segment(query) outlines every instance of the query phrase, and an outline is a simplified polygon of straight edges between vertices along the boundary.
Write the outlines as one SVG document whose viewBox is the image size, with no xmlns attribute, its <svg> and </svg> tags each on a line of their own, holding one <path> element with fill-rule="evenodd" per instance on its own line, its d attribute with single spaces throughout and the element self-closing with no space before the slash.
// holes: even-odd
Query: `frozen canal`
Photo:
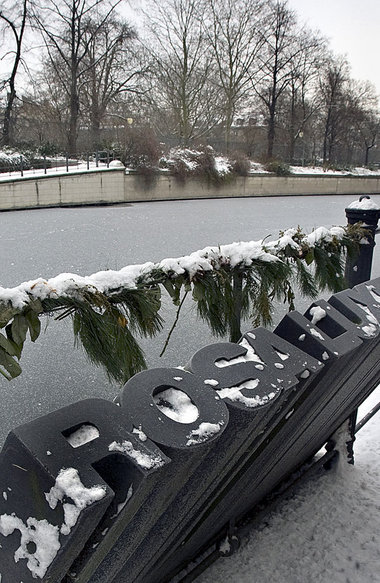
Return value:
<svg viewBox="0 0 380 583">
<path fill-rule="evenodd" d="M 64 271 L 84 275 L 106 269 L 119 269 L 125 265 L 184 255 L 205 246 L 229 243 L 234 241 L 260 239 L 269 235 L 276 239 L 279 230 L 299 225 L 309 233 L 314 227 L 346 224 L 344 208 L 354 200 L 355 196 L 252 198 L 143 203 L 122 206 L 51 209 L 7 212 L 0 213 L 0 286 L 12 288 L 23 281 L 39 277 L 50 278 Z M 10 382 L 0 376 L 1 407 L 0 412 L 0 445 L 13 427 L 65 405 L 89 397 L 102 397 L 112 400 L 119 391 L 119 387 L 109 382 L 102 371 L 88 364 L 82 351 L 74 348 L 70 321 L 62 322 L 47 321 L 47 327 L 35 344 L 27 341 L 21 361 L 23 372 L 20 377 Z M 190 301 L 183 313 L 165 356 L 160 359 L 159 355 L 174 316 L 174 311 L 168 308 L 164 332 L 155 339 L 142 342 L 149 366 L 174 366 L 185 363 L 199 347 L 214 341 L 206 327 L 198 321 Z M 380 276 L 380 265 L 375 253 L 373 277 Z M 380 196 L 372 196 L 375 202 L 380 203 Z M 302 311 L 305 304 L 298 307 Z"/>
</svg>

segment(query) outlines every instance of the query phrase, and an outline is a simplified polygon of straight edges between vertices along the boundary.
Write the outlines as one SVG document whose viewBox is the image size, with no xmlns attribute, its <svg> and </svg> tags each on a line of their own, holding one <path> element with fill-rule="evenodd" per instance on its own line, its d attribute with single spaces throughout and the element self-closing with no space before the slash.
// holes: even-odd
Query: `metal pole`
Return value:
<svg viewBox="0 0 380 583">
<path fill-rule="evenodd" d="M 359 200 L 349 206 L 345 210 L 348 222 L 350 224 L 362 223 L 364 228 L 368 229 L 368 237 L 364 239 L 360 245 L 359 255 L 354 258 L 347 257 L 345 273 L 345 277 L 349 287 L 353 287 L 358 284 L 367 281 L 371 278 L 371 272 L 374 248 L 375 246 L 375 232 L 377 228 L 378 221 L 380 214 L 380 209 L 376 204 L 372 202 L 369 196 L 361 196 Z"/>
<path fill-rule="evenodd" d="M 66 172 L 70 171 L 69 170 L 68 165 L 69 167 L 68 162 L 68 153 L 66 153 Z"/>
<path fill-rule="evenodd" d="M 380 209 L 376 204 L 372 202 L 369 196 L 365 195 L 345 209 L 348 224 L 353 224 L 362 223 L 363 227 L 368 230 L 368 236 L 364 238 L 360 245 L 359 255 L 353 258 L 347 256 L 345 271 L 345 278 L 349 287 L 351 288 L 366 281 L 370 280 L 372 267 L 373 255 L 375 244 L 375 234 L 380 214 Z M 349 416 L 349 425 L 350 441 L 347 442 L 347 447 L 349 463 L 354 464 L 354 456 L 353 445 L 355 440 L 355 436 L 357 423 L 357 415 L 358 411 L 357 409 Z"/>
</svg>

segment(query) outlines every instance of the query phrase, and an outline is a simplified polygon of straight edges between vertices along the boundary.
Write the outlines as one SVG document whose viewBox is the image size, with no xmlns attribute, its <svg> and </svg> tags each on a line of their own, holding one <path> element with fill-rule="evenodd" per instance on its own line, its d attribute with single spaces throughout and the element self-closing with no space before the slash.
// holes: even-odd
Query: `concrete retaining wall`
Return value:
<svg viewBox="0 0 380 583">
<path fill-rule="evenodd" d="M 380 177 L 360 177 L 321 175 L 279 177 L 270 175 L 261 175 L 245 177 L 239 177 L 228 183 L 217 186 L 198 179 L 189 179 L 183 184 L 171 176 L 160 176 L 153 180 L 151 184 L 145 182 L 143 177 L 136 175 L 127 175 L 125 181 L 125 195 L 127 201 L 140 201 L 203 198 L 269 196 L 299 195 L 380 194 Z"/>
<path fill-rule="evenodd" d="M 72 172 L 65 174 L 17 179 L 11 179 L 6 182 L 0 182 L 0 210 L 5 210 L 40 207 L 124 202 L 124 168 L 119 169 L 108 169 L 100 171 L 80 172 Z"/>
<path fill-rule="evenodd" d="M 131 174 L 126 175 L 123 168 L 112 168 L 88 172 L 72 172 L 53 176 L 25 177 L 21 179 L 14 178 L 0 183 L 0 210 L 6 210 L 52 206 L 79 205 L 180 199 L 267 196 L 301 195 L 380 194 L 380 176 L 362 177 L 319 175 L 277 177 L 270 175 L 258 175 L 246 177 L 240 177 L 218 186 L 199 179 L 189 179 L 183 183 L 171 176 L 162 175 L 148 179 L 142 176 Z"/>
</svg>

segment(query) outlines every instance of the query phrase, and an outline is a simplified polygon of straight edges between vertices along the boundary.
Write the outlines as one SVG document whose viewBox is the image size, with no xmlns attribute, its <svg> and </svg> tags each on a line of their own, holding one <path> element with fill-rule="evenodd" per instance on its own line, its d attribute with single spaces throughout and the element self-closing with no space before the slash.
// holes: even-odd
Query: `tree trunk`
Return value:
<svg viewBox="0 0 380 583">
<path fill-rule="evenodd" d="M 12 114 L 14 102 L 16 98 L 16 94 L 15 83 L 19 65 L 21 60 L 21 52 L 24 32 L 26 23 L 27 11 L 27 0 L 23 0 L 22 19 L 19 33 L 17 33 L 15 25 L 4 15 L 1 15 L 1 18 L 10 25 L 15 37 L 16 46 L 15 57 L 11 74 L 8 82 L 9 84 L 9 91 L 7 95 L 7 104 L 4 112 L 2 136 L 0 141 L 2 145 L 11 145 L 13 138 L 13 125 Z"/>
<path fill-rule="evenodd" d="M 291 164 L 294 162 L 295 146 L 296 139 L 295 132 L 296 123 L 295 102 L 295 90 L 293 85 L 292 90 L 291 107 L 290 116 L 289 139 L 288 145 L 287 162 Z"/>
<path fill-rule="evenodd" d="M 78 121 L 79 109 L 78 104 L 76 99 L 73 99 L 70 105 L 70 116 L 68 138 L 68 153 L 72 155 L 76 154 L 77 147 L 77 143 Z"/>
<path fill-rule="evenodd" d="M 72 155 L 76 155 L 77 145 L 78 126 L 79 110 L 80 105 L 79 102 L 79 98 L 77 84 L 77 67 L 73 66 L 71 74 L 72 75 L 70 97 L 70 113 L 68 135 L 68 153 Z"/>
<path fill-rule="evenodd" d="M 8 92 L 7 99 L 7 103 L 4 114 L 3 123 L 3 128 L 2 133 L 1 144 L 4 146 L 12 145 L 13 141 L 13 125 L 12 114 L 14 101 L 16 97 L 16 92 L 13 87 L 9 93 Z"/>
<path fill-rule="evenodd" d="M 231 129 L 233 121 L 233 113 L 232 109 L 230 105 L 228 105 L 226 111 L 225 130 L 224 134 L 225 150 L 226 155 L 230 152 L 231 142 Z"/>
<path fill-rule="evenodd" d="M 267 156 L 268 160 L 272 159 L 273 158 L 273 154 L 275 137 L 275 126 L 274 111 L 271 111 L 268 125 L 267 140 Z"/>
<path fill-rule="evenodd" d="M 98 149 L 101 145 L 101 139 L 100 130 L 102 115 L 101 109 L 99 106 L 99 102 L 97 93 L 95 87 L 92 93 L 91 114 L 91 144 L 93 149 Z"/>
<path fill-rule="evenodd" d="M 92 120 L 91 129 L 91 141 L 92 147 L 94 150 L 98 149 L 101 145 L 100 125 L 100 121 L 98 119 L 94 119 Z"/>
<path fill-rule="evenodd" d="M 294 162 L 295 148 L 294 126 L 292 125 L 290 129 L 291 132 L 289 140 L 288 149 L 288 153 L 287 158 L 288 158 L 287 162 L 291 164 Z"/>
<path fill-rule="evenodd" d="M 364 167 L 368 167 L 369 163 L 369 157 L 370 151 L 374 146 L 374 144 L 370 144 L 372 145 L 366 146 L 365 155 Z"/>
</svg>

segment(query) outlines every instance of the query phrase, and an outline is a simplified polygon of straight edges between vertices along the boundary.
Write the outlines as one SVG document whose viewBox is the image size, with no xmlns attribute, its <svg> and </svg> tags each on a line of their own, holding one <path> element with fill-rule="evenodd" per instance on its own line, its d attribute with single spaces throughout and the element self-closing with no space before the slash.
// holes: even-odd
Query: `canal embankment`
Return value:
<svg viewBox="0 0 380 583">
<path fill-rule="evenodd" d="M 164 173 L 151 176 L 146 176 L 128 172 L 122 167 L 110 168 L 87 171 L 74 171 L 43 175 L 39 174 L 16 177 L 3 177 L 0 181 L 0 210 L 11 210 L 33 208 L 129 203 L 155 201 L 190 199 L 217 198 L 326 195 L 347 195 L 380 194 L 380 175 L 357 176 L 337 174 L 294 174 L 287 176 L 277 176 L 266 173 L 232 178 L 216 183 L 199 178 L 188 178 L 182 181 L 174 176 Z"/>
</svg>

